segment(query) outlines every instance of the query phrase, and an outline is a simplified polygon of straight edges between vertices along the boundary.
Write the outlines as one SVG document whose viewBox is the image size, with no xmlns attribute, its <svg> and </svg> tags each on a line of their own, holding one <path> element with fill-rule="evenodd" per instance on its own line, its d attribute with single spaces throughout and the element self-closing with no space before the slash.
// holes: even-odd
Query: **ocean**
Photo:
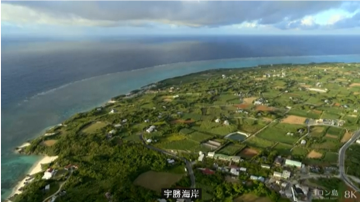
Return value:
<svg viewBox="0 0 360 202">
<path fill-rule="evenodd" d="M 22 156 L 13 153 L 13 149 L 28 140 L 42 134 L 46 128 L 59 123 L 77 112 L 85 111 L 101 105 L 116 95 L 123 94 L 148 84 L 172 77 L 209 69 L 250 67 L 262 64 L 327 62 L 360 62 L 360 36 L 245 36 L 173 37 L 151 37 L 141 38 L 135 37 L 114 39 L 68 40 L 32 40 L 2 39 L 2 87 L 1 92 L 2 98 L 1 115 L 2 135 L 1 144 L 2 148 L 1 183 L 2 200 L 8 197 L 16 182 L 22 178 L 39 157 L 33 156 Z"/>
</svg>

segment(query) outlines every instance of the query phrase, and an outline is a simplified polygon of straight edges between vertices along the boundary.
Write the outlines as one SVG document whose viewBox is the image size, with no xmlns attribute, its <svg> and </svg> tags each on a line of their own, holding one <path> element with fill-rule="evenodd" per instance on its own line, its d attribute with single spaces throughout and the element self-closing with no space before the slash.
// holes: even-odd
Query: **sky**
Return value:
<svg viewBox="0 0 360 202">
<path fill-rule="evenodd" d="M 24 37 L 61 36 L 77 37 L 96 36 L 143 35 L 360 35 L 360 1 L 354 2 L 340 1 L 228 1 L 160 1 L 154 2 L 146 1 L 142 2 L 86 1 L 45 1 L 31 2 L 27 1 L 19 2 L 1 1 L 1 24 L 2 36 Z"/>
</svg>

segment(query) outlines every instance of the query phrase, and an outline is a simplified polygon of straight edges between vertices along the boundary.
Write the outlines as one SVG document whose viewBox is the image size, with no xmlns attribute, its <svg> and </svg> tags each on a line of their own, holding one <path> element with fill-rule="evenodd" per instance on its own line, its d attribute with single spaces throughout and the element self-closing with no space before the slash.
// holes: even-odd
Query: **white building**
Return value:
<svg viewBox="0 0 360 202">
<path fill-rule="evenodd" d="M 167 162 L 170 164 L 172 164 L 176 161 L 173 159 L 167 159 Z"/>
<path fill-rule="evenodd" d="M 115 113 L 115 110 L 114 109 L 110 109 L 112 110 L 108 113 L 111 114 Z"/>
<path fill-rule="evenodd" d="M 42 179 L 48 180 L 52 178 L 53 174 L 54 171 L 51 169 L 47 169 L 47 171 L 45 171 L 43 176 Z"/>
<path fill-rule="evenodd" d="M 221 122 L 220 121 L 220 119 L 218 118 L 214 121 L 217 123 Z"/>
<path fill-rule="evenodd" d="M 109 134 L 115 134 L 116 132 L 116 130 L 113 130 L 109 131 Z"/>
<path fill-rule="evenodd" d="M 239 171 L 237 169 L 233 168 L 231 168 L 230 171 L 231 174 L 238 176 L 239 175 Z"/>
<path fill-rule="evenodd" d="M 146 141 L 147 143 L 151 143 L 152 141 L 152 139 L 147 139 Z"/>
<path fill-rule="evenodd" d="M 114 127 L 117 128 L 121 127 L 123 125 L 119 124 L 114 124 Z"/>
<path fill-rule="evenodd" d="M 301 145 L 305 145 L 306 144 L 306 140 L 301 140 Z"/>
<path fill-rule="evenodd" d="M 286 179 L 290 178 L 291 174 L 291 172 L 286 170 L 284 170 L 281 176 L 282 178 Z"/>
<path fill-rule="evenodd" d="M 227 77 L 223 74 L 222 77 L 223 79 Z"/>
<path fill-rule="evenodd" d="M 202 162 L 201 161 L 203 160 L 204 156 L 204 155 L 200 150 L 199 155 L 198 161 Z"/>
<path fill-rule="evenodd" d="M 229 121 L 227 120 L 226 120 L 222 123 L 225 125 L 229 125 Z"/>
<path fill-rule="evenodd" d="M 243 172 L 246 172 L 247 169 L 243 167 L 239 167 L 241 168 L 239 170 Z"/>
<path fill-rule="evenodd" d="M 265 169 L 270 169 L 270 166 L 265 164 L 262 164 L 261 167 Z"/>
<path fill-rule="evenodd" d="M 301 162 L 288 159 L 286 159 L 285 164 L 285 166 L 294 166 L 298 168 L 301 168 L 302 167 L 302 163 Z"/>
<path fill-rule="evenodd" d="M 274 177 L 282 178 L 282 173 L 278 172 L 275 171 L 273 174 Z"/>
<path fill-rule="evenodd" d="M 356 143 L 360 144 L 360 139 L 359 139 L 355 141 L 357 142 Z"/>
<path fill-rule="evenodd" d="M 215 154 L 215 152 L 208 152 L 207 156 L 211 158 L 213 158 Z"/>
<path fill-rule="evenodd" d="M 145 131 L 149 133 L 150 133 L 154 131 L 155 130 L 155 126 L 151 126 Z"/>
</svg>

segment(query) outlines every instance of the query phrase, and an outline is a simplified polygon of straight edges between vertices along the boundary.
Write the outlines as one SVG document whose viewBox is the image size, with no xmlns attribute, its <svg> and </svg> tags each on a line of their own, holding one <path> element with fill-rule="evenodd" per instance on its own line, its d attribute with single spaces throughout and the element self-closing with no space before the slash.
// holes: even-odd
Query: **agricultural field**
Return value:
<svg viewBox="0 0 360 202">
<path fill-rule="evenodd" d="M 230 155 L 228 156 L 234 155 L 238 152 L 245 148 L 246 146 L 241 144 L 231 143 L 222 148 L 218 151 L 216 152 L 221 154 Z"/>
<path fill-rule="evenodd" d="M 322 142 L 312 144 L 311 147 L 315 149 L 319 149 L 327 151 L 337 151 L 340 146 L 340 145 L 339 141 L 338 141 L 334 139 L 326 138 L 324 138 L 320 141 Z"/>
<path fill-rule="evenodd" d="M 316 119 L 320 118 L 321 113 L 320 115 L 318 112 L 316 112 L 309 110 L 303 110 L 295 108 L 293 108 L 289 111 L 288 115 L 299 116 L 299 117 L 310 118 Z M 300 124 L 305 124 L 303 123 L 297 123 Z"/>
<path fill-rule="evenodd" d="M 310 136 L 313 137 L 320 138 L 324 136 L 326 132 L 327 128 L 326 126 L 314 126 L 310 128 Z"/>
<path fill-rule="evenodd" d="M 136 178 L 134 182 L 135 185 L 138 185 L 143 187 L 157 192 L 160 193 L 162 188 L 166 187 L 170 187 L 178 181 L 185 175 L 181 174 L 176 174 L 172 173 L 160 172 L 149 171 L 144 173 L 143 173 Z M 152 183 L 155 182 L 157 183 Z"/>
<path fill-rule="evenodd" d="M 281 143 L 279 143 L 272 149 L 277 151 L 279 155 L 289 155 L 291 152 L 290 151 L 292 147 L 292 145 Z"/>
<path fill-rule="evenodd" d="M 267 123 L 263 121 L 259 120 L 248 119 L 244 118 L 239 118 L 235 119 L 237 120 L 240 127 L 238 128 L 239 130 L 249 134 L 252 134 L 258 131 L 267 125 Z"/>
<path fill-rule="evenodd" d="M 201 132 L 196 132 L 198 131 L 194 132 L 188 135 L 188 137 L 189 139 L 200 143 L 211 138 L 213 138 L 209 135 L 205 134 Z"/>
<path fill-rule="evenodd" d="M 270 141 L 285 143 L 286 144 L 295 144 L 296 142 L 300 137 L 300 136 L 306 134 L 304 133 L 300 135 L 297 131 L 299 129 L 304 127 L 300 125 L 295 125 L 283 123 L 279 123 L 274 126 L 270 126 L 261 132 L 256 136 Z M 292 133 L 294 135 L 288 135 L 288 133 Z"/>
<path fill-rule="evenodd" d="M 242 142 L 245 144 L 252 147 L 259 148 L 267 148 L 272 147 L 275 143 L 275 142 L 260 138 L 261 137 L 253 137 L 248 139 L 247 138 L 246 142 Z"/>
<path fill-rule="evenodd" d="M 346 131 L 345 129 L 333 127 L 329 127 L 327 131 L 326 132 L 326 136 L 324 137 L 331 138 L 336 140 L 340 140 L 342 138 Z"/>
<path fill-rule="evenodd" d="M 260 151 L 257 149 L 249 147 L 247 147 L 241 151 L 238 155 L 239 156 L 244 158 L 249 159 L 259 154 Z"/>
<path fill-rule="evenodd" d="M 302 157 L 303 158 L 307 157 L 308 153 L 309 153 L 308 149 L 307 149 L 303 147 L 296 147 L 292 150 L 291 154 L 294 156 Z"/>
<path fill-rule="evenodd" d="M 272 202 L 272 200 L 266 197 L 259 197 L 253 194 L 245 194 L 243 195 L 242 195 L 234 199 L 234 202 Z"/>
<path fill-rule="evenodd" d="M 338 153 L 332 152 L 326 152 L 323 158 L 323 161 L 327 163 L 333 164 L 337 164 L 338 158 Z"/>
</svg>

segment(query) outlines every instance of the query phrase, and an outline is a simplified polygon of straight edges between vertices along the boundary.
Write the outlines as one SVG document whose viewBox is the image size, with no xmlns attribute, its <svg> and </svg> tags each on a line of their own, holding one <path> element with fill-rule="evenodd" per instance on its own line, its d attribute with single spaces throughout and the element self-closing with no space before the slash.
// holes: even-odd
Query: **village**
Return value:
<svg viewBox="0 0 360 202">
<path fill-rule="evenodd" d="M 163 188 L 175 186 L 183 180 L 190 177 L 195 180 L 194 186 L 203 190 L 203 201 L 223 200 L 221 194 L 216 195 L 214 190 L 220 189 L 205 180 L 198 182 L 199 178 L 221 175 L 222 181 L 244 187 L 249 190 L 260 183 L 283 199 L 290 201 L 312 201 L 339 198 L 348 185 L 342 182 L 339 162 L 340 150 L 345 144 L 356 142 L 360 144 L 356 137 L 359 129 L 360 89 L 360 74 L 357 70 L 359 64 L 316 64 L 312 65 L 271 65 L 259 66 L 254 69 L 223 69 L 207 71 L 162 81 L 114 98 L 104 105 L 88 112 L 79 114 L 46 132 L 41 138 L 34 140 L 28 148 L 20 148 L 25 153 L 30 150 L 50 151 L 61 141 L 67 141 L 63 137 L 73 131 L 77 134 L 88 137 L 95 136 L 100 141 L 144 144 L 147 148 L 166 155 L 165 167 L 161 173 L 150 170 L 141 174 L 134 180 L 134 184 L 157 193 Z M 354 184 L 358 185 L 360 176 L 355 169 L 356 161 L 345 161 L 349 168 L 346 171 Z M 270 198 L 265 195 L 258 196 L 248 193 L 243 196 L 232 196 L 235 202 L 244 200 L 244 196 Z M 330 187 L 323 184 L 323 179 L 340 180 L 337 186 Z M 163 181 L 160 185 L 149 184 L 148 181 Z M 328 191 L 332 192 L 332 196 L 324 195 Z M 190 175 L 189 164 L 194 172 Z M 79 165 L 78 170 L 87 169 Z M 347 153 L 347 157 L 351 157 L 352 153 Z M 188 163 L 180 159 L 187 159 Z"/>
</svg>

